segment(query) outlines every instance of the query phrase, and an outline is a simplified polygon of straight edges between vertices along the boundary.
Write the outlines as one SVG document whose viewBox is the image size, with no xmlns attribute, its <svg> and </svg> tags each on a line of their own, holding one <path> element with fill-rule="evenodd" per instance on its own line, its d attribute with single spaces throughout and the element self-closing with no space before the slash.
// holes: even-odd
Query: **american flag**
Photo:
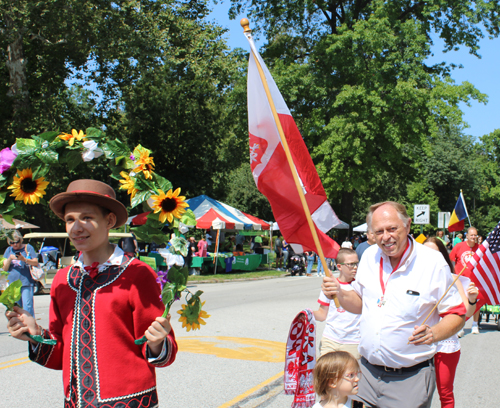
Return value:
<svg viewBox="0 0 500 408">
<path fill-rule="evenodd" d="M 500 247 L 500 222 L 488 236 L 486 240 L 480 245 L 473 257 L 467 265 L 467 269 L 472 271 L 470 276 L 472 280 L 479 289 L 479 298 L 477 308 L 481 307 L 483 304 L 496 305 L 500 305 L 500 259 L 499 255 Z"/>
</svg>

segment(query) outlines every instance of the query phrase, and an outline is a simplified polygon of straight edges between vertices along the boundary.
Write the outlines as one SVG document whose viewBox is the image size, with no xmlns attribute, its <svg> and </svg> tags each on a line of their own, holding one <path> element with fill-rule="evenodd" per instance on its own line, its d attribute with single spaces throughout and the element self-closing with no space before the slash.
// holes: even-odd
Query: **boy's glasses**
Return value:
<svg viewBox="0 0 500 408">
<path fill-rule="evenodd" d="M 358 380 L 361 379 L 362 373 L 361 371 L 357 372 L 354 372 L 346 374 L 342 377 L 345 377 L 343 378 L 349 381 L 353 381 L 357 378 Z"/>
<path fill-rule="evenodd" d="M 10 245 L 18 244 L 22 241 L 19 240 L 17 241 L 12 241 L 11 240 Z"/>
<path fill-rule="evenodd" d="M 353 268 L 358 267 L 359 263 L 359 262 L 355 263 L 341 263 L 338 265 L 344 265 L 350 268 L 351 269 L 355 269 Z"/>
</svg>

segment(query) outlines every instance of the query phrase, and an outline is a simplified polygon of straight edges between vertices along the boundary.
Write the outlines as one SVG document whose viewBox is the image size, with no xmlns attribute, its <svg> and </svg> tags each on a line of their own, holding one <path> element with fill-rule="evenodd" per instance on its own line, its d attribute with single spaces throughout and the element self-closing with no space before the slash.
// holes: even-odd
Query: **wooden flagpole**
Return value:
<svg viewBox="0 0 500 408">
<path fill-rule="evenodd" d="M 435 310 L 449 290 L 454 286 L 456 282 L 466 269 L 466 265 L 465 265 L 462 270 L 454 279 L 452 283 L 445 292 L 436 304 L 432 309 L 424 320 L 421 326 L 425 325 L 426 322 Z M 410 342 L 406 343 L 409 344 L 410 344 Z"/>
<path fill-rule="evenodd" d="M 453 282 L 448 288 L 436 304 L 433 308 L 429 313 L 422 324 L 423 326 L 437 307 L 444 297 L 453 286 L 454 286 L 456 282 L 463 273 L 465 270 L 467 265 L 464 265 L 464 266 L 461 272 L 454 278 Z"/>
<path fill-rule="evenodd" d="M 329 277 L 333 277 L 333 276 L 327 265 L 322 248 L 320 244 L 318 235 L 304 194 L 300 182 L 289 148 L 284 132 L 269 89 L 265 75 L 257 56 L 254 54 L 255 60 L 261 80 L 265 90 L 266 94 L 281 141 L 288 162 L 306 217 L 314 242 L 324 270 Z M 239 22 L 244 29 L 244 33 L 251 33 L 248 19 L 244 18 Z M 335 304 L 338 308 L 340 305 L 337 297 L 334 297 Z"/>
</svg>

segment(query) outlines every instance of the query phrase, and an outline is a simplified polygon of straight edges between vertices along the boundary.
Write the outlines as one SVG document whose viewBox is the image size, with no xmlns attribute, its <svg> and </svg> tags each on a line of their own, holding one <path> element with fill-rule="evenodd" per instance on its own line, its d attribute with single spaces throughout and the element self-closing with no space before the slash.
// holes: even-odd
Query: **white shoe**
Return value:
<svg viewBox="0 0 500 408">
<path fill-rule="evenodd" d="M 465 333 L 463 329 L 461 330 L 457 333 L 458 338 L 459 338 L 463 337 Z"/>
<path fill-rule="evenodd" d="M 471 334 L 479 334 L 479 330 L 478 326 L 473 326 L 471 330 Z"/>
</svg>

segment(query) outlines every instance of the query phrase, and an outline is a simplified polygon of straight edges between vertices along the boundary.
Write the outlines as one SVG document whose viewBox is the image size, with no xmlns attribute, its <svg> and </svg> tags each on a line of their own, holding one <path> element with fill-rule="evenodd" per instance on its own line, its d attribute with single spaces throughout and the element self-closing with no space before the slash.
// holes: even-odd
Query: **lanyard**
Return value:
<svg viewBox="0 0 500 408">
<path fill-rule="evenodd" d="M 380 261 L 380 267 L 379 271 L 380 283 L 383 295 L 385 295 L 385 291 L 386 289 L 387 283 L 391 276 L 399 267 L 401 263 L 405 257 L 407 250 L 408 252 L 409 246 L 409 240 L 407 240 L 407 245 L 403 254 L 395 268 L 394 267 L 392 271 L 388 278 L 386 283 L 384 283 L 383 278 L 383 259 L 381 256 Z"/>
</svg>

